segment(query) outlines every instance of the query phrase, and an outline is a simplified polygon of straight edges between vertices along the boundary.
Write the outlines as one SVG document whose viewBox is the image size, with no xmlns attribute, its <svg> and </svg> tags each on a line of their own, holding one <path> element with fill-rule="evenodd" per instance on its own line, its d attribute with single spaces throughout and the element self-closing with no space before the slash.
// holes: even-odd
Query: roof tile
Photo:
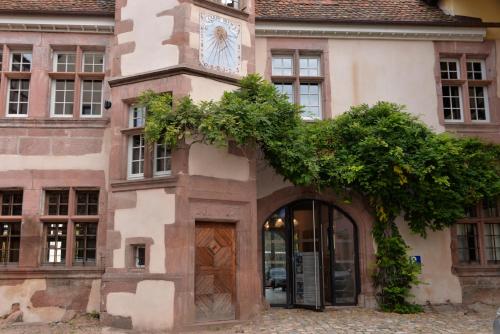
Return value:
<svg viewBox="0 0 500 334">
<path fill-rule="evenodd" d="M 480 25 L 482 20 L 469 17 L 447 15 L 439 8 L 428 4 L 421 0 L 256 0 L 256 13 L 257 19 L 280 20 L 323 21 L 332 23 L 375 23 L 408 24 L 449 25 Z"/>
<path fill-rule="evenodd" d="M 40 14 L 56 14 L 79 15 L 112 16 L 114 15 L 115 0 L 0 0 L 0 13 Z"/>
</svg>

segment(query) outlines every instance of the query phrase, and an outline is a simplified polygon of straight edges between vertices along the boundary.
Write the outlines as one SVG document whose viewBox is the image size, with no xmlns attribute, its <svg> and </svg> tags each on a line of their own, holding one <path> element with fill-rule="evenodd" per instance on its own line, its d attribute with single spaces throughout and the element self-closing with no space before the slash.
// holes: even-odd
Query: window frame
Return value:
<svg viewBox="0 0 500 334">
<path fill-rule="evenodd" d="M 442 90 L 444 90 L 444 87 L 450 87 L 450 89 L 453 87 L 457 87 L 458 91 L 458 95 L 460 106 L 460 119 L 446 119 L 444 103 L 444 99 L 445 97 L 443 92 L 442 94 L 442 99 L 443 105 L 442 109 L 443 111 L 444 121 L 447 123 L 463 123 L 465 118 L 464 117 L 464 109 L 463 94 L 462 89 L 463 87 L 459 85 L 442 85 Z M 453 107 L 451 107 L 451 112 L 453 116 Z M 447 97 L 450 98 L 454 98 L 451 95 Z"/>
<path fill-rule="evenodd" d="M 100 190 L 98 189 L 75 189 L 74 203 L 73 208 L 74 206 L 74 212 L 73 214 L 77 216 L 97 216 L 101 213 L 99 211 L 100 209 L 100 205 L 99 201 L 100 195 Z M 90 202 L 89 198 L 92 193 L 97 196 L 97 202 L 94 204 Z M 78 198 L 80 194 L 85 194 L 85 203 L 79 202 Z M 86 209 L 85 210 L 86 213 L 81 213 L 78 211 L 80 205 L 85 205 Z M 89 213 L 89 207 L 90 205 L 94 206 L 95 205 L 96 207 L 96 212 L 94 213 Z"/>
<path fill-rule="evenodd" d="M 80 107 L 79 105 L 80 113 L 80 118 L 102 118 L 103 116 L 104 92 L 104 79 L 84 78 L 82 80 L 81 78 L 80 91 Z M 83 115 L 83 107 L 84 103 L 83 99 L 84 91 L 84 84 L 88 81 L 92 82 L 92 88 L 91 92 L 92 100 L 90 103 L 91 110 L 91 114 L 87 115 Z M 101 85 L 100 84 L 100 89 L 101 97 L 99 103 L 100 107 L 99 110 L 99 114 L 92 114 L 93 108 L 93 106 L 98 103 L 92 101 L 94 100 L 93 99 L 94 93 L 93 86 L 94 82 L 95 82 L 99 81 Z"/>
<path fill-rule="evenodd" d="M 132 247 L 133 260 L 132 265 L 133 263 L 133 268 L 136 269 L 144 270 L 146 269 L 147 261 L 147 245 L 145 244 L 133 244 Z M 143 266 L 138 264 L 139 255 L 139 249 L 144 249 L 144 262 Z"/>
<path fill-rule="evenodd" d="M 70 215 L 71 190 L 68 188 L 63 189 L 44 189 L 44 204 L 43 209 L 44 215 L 49 216 L 61 216 L 65 217 Z M 51 194 L 58 194 L 56 206 L 57 208 L 57 214 L 50 214 L 50 198 L 49 200 Z M 61 202 L 61 195 L 66 192 L 67 198 L 67 203 Z M 66 214 L 61 214 L 61 205 L 66 206 Z"/>
<path fill-rule="evenodd" d="M 105 72 L 106 60 L 106 56 L 105 52 L 101 51 L 83 51 L 82 53 L 81 68 L 81 72 L 84 73 L 103 73 Z M 90 55 L 90 54 L 94 55 L 92 64 L 92 71 L 85 71 L 85 67 L 86 63 L 85 61 L 86 55 Z M 102 64 L 97 64 L 98 66 L 102 66 L 102 71 L 95 71 L 94 69 L 96 65 L 95 60 L 95 55 L 102 55 L 102 60 L 103 58 Z"/>
<path fill-rule="evenodd" d="M 169 150 L 167 144 L 163 143 L 156 142 L 155 144 L 154 142 L 153 163 L 153 175 L 156 176 L 166 176 L 171 175 L 172 154 L 171 149 Z M 157 168 L 158 153 L 158 146 L 164 146 L 166 150 L 170 152 L 167 157 L 162 157 L 162 159 L 167 160 L 169 160 L 170 167 L 168 170 L 162 171 L 158 171 Z"/>
<path fill-rule="evenodd" d="M 61 266 L 65 266 L 67 262 L 68 240 L 68 227 L 69 223 L 66 221 L 62 222 L 44 222 L 43 227 L 44 234 L 44 238 L 42 256 L 42 264 L 45 265 Z M 48 245 L 49 239 L 49 225 L 57 225 L 56 232 L 59 231 L 59 225 L 65 226 L 64 227 L 65 234 L 63 235 L 64 239 L 64 247 L 60 247 L 52 248 Z M 57 250 L 60 250 L 61 261 L 57 262 L 49 262 L 50 254 L 50 249 L 55 249 L 56 253 L 55 257 L 57 258 Z M 57 242 L 59 238 L 57 233 L 55 241 Z M 62 257 L 64 253 L 64 258 Z"/>
<path fill-rule="evenodd" d="M 0 257 L 0 265 L 5 266 L 14 265 L 18 265 L 20 261 L 21 240 L 22 228 L 22 221 L 4 221 L 6 222 L 0 220 L 0 225 L 5 225 L 9 226 L 7 235 L 0 234 L 0 239 L 5 238 L 7 239 L 7 246 L 5 250 L 6 257 L 6 261 Z M 13 237 L 18 239 L 19 248 L 16 249 L 11 247 Z M 19 225 L 19 234 L 12 234 L 12 227 L 14 224 Z M 11 261 L 11 254 L 12 250 L 17 251 L 17 261 Z M 2 228 L 0 231 L 4 229 Z"/>
<path fill-rule="evenodd" d="M 31 50 L 10 50 L 10 55 L 9 70 L 10 72 L 23 73 L 31 73 L 33 68 L 33 51 Z M 15 54 L 19 54 L 23 55 L 26 54 L 31 54 L 30 69 L 29 71 L 23 71 L 22 68 L 23 63 L 22 61 L 18 64 L 21 66 L 21 70 L 18 71 L 13 69 L 13 63 L 14 63 L 13 59 Z M 22 55 L 21 59 L 23 59 Z"/>
<path fill-rule="evenodd" d="M 56 73 L 76 73 L 78 69 L 77 56 L 77 52 L 69 51 L 57 51 L 53 53 L 53 56 L 52 71 Z M 59 64 L 58 59 L 59 54 L 60 55 L 74 55 L 75 59 L 75 62 L 73 63 L 74 67 L 74 71 L 69 71 L 67 70 L 68 64 L 72 64 L 70 63 L 64 63 L 65 65 L 66 70 L 64 71 L 58 71 L 58 69 L 57 65 Z"/>
<path fill-rule="evenodd" d="M 89 222 L 81 222 L 77 221 L 79 222 L 74 222 L 73 237 L 73 245 L 72 264 L 78 266 L 96 266 L 98 259 L 97 260 L 98 254 L 98 238 L 99 232 L 98 234 L 99 223 L 95 221 Z M 79 249 L 77 247 L 77 233 L 78 225 L 85 226 L 85 232 L 83 235 L 84 245 L 83 249 L 84 255 L 82 261 L 77 260 L 77 253 Z M 95 248 L 91 248 L 87 247 L 88 242 L 89 238 L 87 237 L 94 237 L 95 241 Z M 93 260 L 87 260 L 87 250 L 94 250 L 95 256 Z M 95 225 L 95 234 L 88 234 L 88 225 Z"/>
<path fill-rule="evenodd" d="M 23 190 L 15 189 L 7 189 L 3 190 L 0 190 L 0 220 L 1 218 L 2 217 L 22 217 L 23 213 L 24 192 Z M 9 200 L 9 213 L 12 213 L 8 215 L 3 215 L 3 209 L 4 205 L 3 201 L 6 194 L 10 196 L 12 200 Z M 19 205 L 21 206 L 21 214 L 17 215 L 13 215 L 14 211 L 14 205 Z M 15 194 L 16 193 L 20 193 L 21 197 L 21 200 L 20 204 L 18 202 L 14 202 L 13 196 L 14 198 Z"/>
<path fill-rule="evenodd" d="M 271 81 L 275 84 L 283 85 L 284 84 L 292 84 L 293 98 L 293 103 L 302 106 L 301 101 L 301 85 L 305 84 L 310 85 L 318 85 L 319 113 L 318 117 L 310 117 L 303 115 L 300 116 L 304 121 L 308 122 L 325 119 L 325 91 L 324 87 L 326 82 L 324 77 L 325 69 L 325 62 L 323 50 L 312 50 L 293 49 L 289 50 L 271 50 L 271 63 L 270 67 L 271 77 Z M 292 58 L 292 75 L 283 75 L 273 72 L 273 63 L 274 59 L 283 59 L 286 58 Z M 301 59 L 311 59 L 314 58 L 318 60 L 318 75 L 305 75 L 301 74 L 301 66 L 300 68 Z"/>
<path fill-rule="evenodd" d="M 488 91 L 487 87 L 483 86 L 469 86 L 469 107 L 471 119 L 472 124 L 473 123 L 490 123 L 490 113 L 489 102 Z M 472 119 L 472 109 L 470 101 L 471 100 L 470 89 L 474 89 L 475 90 L 477 88 L 482 88 L 484 96 L 483 95 L 484 103 L 485 119 L 483 120 L 476 120 Z M 476 110 L 477 108 L 477 99 L 476 101 Z M 478 97 L 474 93 L 474 97 Z"/>
<path fill-rule="evenodd" d="M 466 62 L 466 79 L 469 80 L 486 80 L 487 73 L 486 70 L 486 63 L 484 59 L 467 58 L 465 64 Z M 480 63 L 481 67 L 481 74 L 482 78 L 481 79 L 477 79 L 475 78 L 469 79 L 469 72 L 467 68 L 467 65 L 471 63 Z M 473 70 L 472 73 L 473 73 L 477 72 Z"/>
<path fill-rule="evenodd" d="M 127 138 L 128 146 L 127 153 L 128 151 L 127 158 L 127 178 L 130 180 L 139 179 L 144 178 L 145 172 L 145 165 L 146 157 L 145 155 L 146 147 L 144 139 L 144 133 L 138 133 L 136 134 L 132 134 Z M 132 160 L 134 147 L 133 144 L 133 139 L 136 135 L 141 137 L 142 145 L 138 146 L 139 148 L 142 147 L 142 159 L 136 160 Z M 135 161 L 142 161 L 142 173 L 132 173 L 132 163 Z"/>
<path fill-rule="evenodd" d="M 495 200 L 496 215 L 492 216 L 486 214 L 486 210 L 490 208 L 490 206 L 485 206 L 485 200 L 471 207 L 474 209 L 475 214 L 458 220 L 454 226 L 450 229 L 452 237 L 452 251 L 453 267 L 459 269 L 460 271 L 477 270 L 492 268 L 500 271 L 500 258 L 494 263 L 488 263 L 486 245 L 486 224 L 496 224 L 500 225 L 500 197 Z M 477 235 L 476 238 L 476 250 L 478 258 L 476 262 L 459 262 L 458 231 L 457 225 L 471 224 L 476 226 Z"/>
<path fill-rule="evenodd" d="M 439 63 L 441 67 L 441 63 L 445 62 L 449 64 L 450 63 L 455 63 L 457 68 L 457 78 L 442 78 L 442 71 L 440 66 L 440 76 L 441 80 L 460 80 L 462 77 L 460 63 L 460 59 L 458 58 L 454 58 L 448 57 L 450 58 L 443 57 L 445 58 L 440 58 L 440 59 Z M 449 68 L 449 66 L 447 66 L 447 70 L 446 73 L 448 74 L 450 73 Z"/>
<path fill-rule="evenodd" d="M 5 113 L 6 117 L 19 118 L 25 118 L 29 117 L 30 102 L 31 88 L 31 80 L 28 78 L 8 78 L 7 81 L 7 87 L 6 108 Z M 10 100 L 11 86 L 11 82 L 14 80 L 19 81 L 20 86 L 21 87 L 23 81 L 27 81 L 28 83 L 28 90 L 27 88 L 28 95 L 28 99 L 27 103 L 22 102 L 21 104 L 19 97 L 18 98 L 17 104 L 18 110 L 17 108 L 17 113 L 13 114 L 9 112 L 10 110 L 9 106 L 11 102 Z M 19 107 L 22 103 L 27 105 L 27 109 L 26 114 L 20 114 L 19 111 Z M 22 90 L 20 87 L 19 90 L 17 91 L 19 95 Z"/>
<path fill-rule="evenodd" d="M 72 118 L 74 117 L 75 95 L 76 81 L 73 79 L 52 79 L 51 81 L 51 85 L 50 108 L 50 117 L 53 118 Z M 73 98 L 71 101 L 71 105 L 72 105 L 70 114 L 55 114 L 56 100 L 56 89 L 57 81 L 64 81 L 66 86 L 68 81 L 72 81 L 73 83 Z M 63 105 L 66 107 L 67 102 L 66 99 L 66 92 L 67 92 L 71 91 L 70 90 L 63 90 L 65 94 L 64 96 L 65 98 Z"/>
</svg>

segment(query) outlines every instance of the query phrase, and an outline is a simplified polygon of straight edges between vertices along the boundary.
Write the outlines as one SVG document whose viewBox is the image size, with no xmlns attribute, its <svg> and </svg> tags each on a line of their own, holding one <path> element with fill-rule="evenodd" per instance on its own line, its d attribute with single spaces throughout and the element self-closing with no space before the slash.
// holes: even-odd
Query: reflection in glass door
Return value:
<svg viewBox="0 0 500 334">
<path fill-rule="evenodd" d="M 321 310 L 323 306 L 320 282 L 321 238 L 319 211 L 315 209 L 315 201 L 305 201 L 297 204 L 292 207 L 293 227 L 293 263 L 294 285 L 294 304 Z"/>
<path fill-rule="evenodd" d="M 287 271 L 286 232 L 285 207 L 271 216 L 264 224 L 264 284 L 266 300 L 273 305 L 283 305 L 287 304 L 287 288 L 288 284 L 287 277 Z"/>
<path fill-rule="evenodd" d="M 263 262 L 264 292 L 266 300 L 273 306 L 298 306 L 320 310 L 326 305 L 356 305 L 359 291 L 357 265 L 357 233 L 356 226 L 350 218 L 333 206 L 316 200 L 302 200 L 286 206 L 278 210 L 263 224 Z"/>
</svg>

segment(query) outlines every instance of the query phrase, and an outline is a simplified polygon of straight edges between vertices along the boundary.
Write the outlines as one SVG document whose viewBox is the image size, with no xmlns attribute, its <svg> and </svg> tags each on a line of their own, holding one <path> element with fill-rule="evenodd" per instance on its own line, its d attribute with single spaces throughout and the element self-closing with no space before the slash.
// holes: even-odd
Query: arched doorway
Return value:
<svg viewBox="0 0 500 334">
<path fill-rule="evenodd" d="M 265 298 L 271 306 L 300 307 L 312 308 L 318 310 L 322 309 L 326 305 L 356 305 L 359 290 L 358 251 L 358 239 L 356 225 L 350 217 L 333 205 L 317 200 L 301 200 L 289 204 L 277 210 L 264 222 L 262 232 L 263 248 L 263 282 Z"/>
</svg>

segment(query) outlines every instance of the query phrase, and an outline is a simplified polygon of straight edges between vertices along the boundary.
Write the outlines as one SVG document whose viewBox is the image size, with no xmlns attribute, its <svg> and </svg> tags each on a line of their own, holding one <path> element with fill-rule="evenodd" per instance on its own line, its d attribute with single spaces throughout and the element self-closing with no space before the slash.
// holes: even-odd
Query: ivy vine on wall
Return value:
<svg viewBox="0 0 500 334">
<path fill-rule="evenodd" d="M 148 109 L 145 133 L 147 142 L 163 141 L 173 147 L 187 139 L 220 146 L 232 141 L 241 146 L 252 146 L 262 151 L 269 164 L 287 180 L 299 186 L 314 186 L 319 190 L 332 188 L 347 199 L 355 192 L 362 194 L 368 201 L 374 216 L 372 233 L 377 245 L 375 269 L 372 274 L 381 310 L 402 313 L 420 312 L 421 307 L 410 302 L 411 288 L 418 283 L 419 266 L 411 262 L 408 255 L 408 247 L 398 231 L 397 218 L 402 216 L 413 232 L 425 237 L 428 231 L 441 230 L 464 216 L 464 208 L 472 206 L 484 197 L 494 196 L 500 193 L 500 147 L 471 138 L 458 138 L 446 133 L 437 134 L 416 118 L 405 111 L 402 106 L 382 101 L 372 106 L 360 105 L 333 119 L 305 123 L 300 116 L 300 107 L 288 102 L 287 97 L 277 92 L 274 86 L 257 75 L 250 75 L 242 79 L 240 89 L 224 93 L 219 101 L 195 103 L 188 96 L 174 101 L 168 93 L 158 94 L 147 90 L 139 100 Z"/>
</svg>

